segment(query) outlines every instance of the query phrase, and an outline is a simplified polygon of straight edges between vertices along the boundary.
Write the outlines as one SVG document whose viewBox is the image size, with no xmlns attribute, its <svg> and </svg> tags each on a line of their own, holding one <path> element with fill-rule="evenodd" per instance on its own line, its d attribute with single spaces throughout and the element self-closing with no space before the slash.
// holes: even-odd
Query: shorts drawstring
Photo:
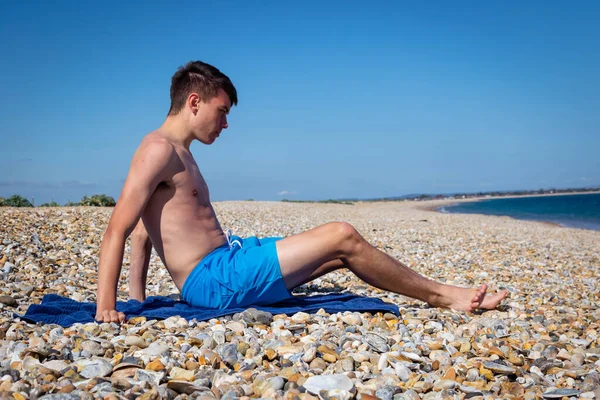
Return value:
<svg viewBox="0 0 600 400">
<path fill-rule="evenodd" d="M 231 231 L 228 229 L 224 232 L 226 237 L 230 249 L 232 249 L 233 248 L 235 244 L 238 244 L 241 249 L 242 247 L 242 245 L 240 241 L 236 239 L 232 240 L 231 239 L 231 235 L 232 237 Z"/>
</svg>

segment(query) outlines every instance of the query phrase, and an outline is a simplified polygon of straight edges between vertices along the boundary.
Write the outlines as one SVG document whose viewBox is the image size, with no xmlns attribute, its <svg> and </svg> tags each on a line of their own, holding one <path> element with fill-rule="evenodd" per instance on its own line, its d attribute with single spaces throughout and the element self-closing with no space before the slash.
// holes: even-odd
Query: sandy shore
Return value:
<svg viewBox="0 0 600 400">
<path fill-rule="evenodd" d="M 426 210 L 435 211 L 440 207 L 445 205 L 456 204 L 466 202 L 473 202 L 485 200 L 518 198 L 537 197 L 562 196 L 569 195 L 577 195 L 600 194 L 600 189 L 599 191 L 585 192 L 556 193 L 537 194 L 508 196 L 494 196 L 474 197 L 462 199 L 462 198 L 436 200 L 420 201 L 410 201 L 413 203 L 423 203 L 416 208 Z"/>
<path fill-rule="evenodd" d="M 69 398 L 101 397 L 108 398 L 239 398 L 316 399 L 357 399 L 478 398 L 518 397 L 527 398 L 574 396 L 600 397 L 600 232 L 567 228 L 503 217 L 433 213 L 422 208 L 435 208 L 449 201 L 423 202 L 358 203 L 351 205 L 262 202 L 221 202 L 214 205 L 222 227 L 231 229 L 236 235 L 288 236 L 331 221 L 349 221 L 372 244 L 432 279 L 461 286 L 472 286 L 487 282 L 493 289 L 507 288 L 510 294 L 498 310 L 474 314 L 429 308 L 420 302 L 368 286 L 346 271 L 338 271 L 297 289 L 296 293 L 344 291 L 377 297 L 400 306 L 401 316 L 359 313 L 269 316 L 260 324 L 238 315 L 205 322 L 180 320 L 150 321 L 140 318 L 123 325 L 89 324 L 62 329 L 54 326 L 36 326 L 13 319 L 12 312 L 24 312 L 30 304 L 39 303 L 43 294 L 56 293 L 82 301 L 95 301 L 96 269 L 100 242 L 112 209 L 78 207 L 38 209 L 0 208 L 0 308 L 0 390 L 16 398 L 36 398 L 48 393 L 62 393 Z M 148 295 L 166 295 L 178 293 L 157 256 L 153 254 L 149 274 Z M 120 300 L 128 298 L 128 247 L 119 288 Z M 90 358 L 96 369 L 89 373 Z"/>
<path fill-rule="evenodd" d="M 478 197 L 463 199 L 447 199 L 424 201 L 411 201 L 413 208 L 425 211 L 434 212 L 440 212 L 439 209 L 444 206 L 448 206 L 468 202 L 474 202 L 486 200 L 515 198 L 528 197 L 542 197 L 553 196 L 576 195 L 599 194 L 599 190 L 594 192 L 579 192 L 565 193 L 543 194 L 534 195 L 512 196 L 500 196 Z M 531 221 L 538 223 L 558 227 L 563 227 L 563 225 L 548 221 Z"/>
</svg>

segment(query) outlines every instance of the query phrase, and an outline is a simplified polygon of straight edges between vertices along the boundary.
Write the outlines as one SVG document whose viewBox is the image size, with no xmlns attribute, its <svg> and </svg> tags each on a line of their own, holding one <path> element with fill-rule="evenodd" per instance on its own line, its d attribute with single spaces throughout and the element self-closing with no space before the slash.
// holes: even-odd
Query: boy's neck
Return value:
<svg viewBox="0 0 600 400">
<path fill-rule="evenodd" d="M 168 115 L 159 130 L 170 142 L 184 147 L 189 151 L 192 142 L 195 138 L 192 131 L 188 127 L 184 118 L 180 114 L 174 116 Z"/>
</svg>

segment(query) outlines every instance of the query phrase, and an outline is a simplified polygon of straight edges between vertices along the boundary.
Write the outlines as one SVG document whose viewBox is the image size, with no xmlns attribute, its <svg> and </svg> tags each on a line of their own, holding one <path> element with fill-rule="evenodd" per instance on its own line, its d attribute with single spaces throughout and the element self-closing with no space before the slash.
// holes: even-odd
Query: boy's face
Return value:
<svg viewBox="0 0 600 400">
<path fill-rule="evenodd" d="M 228 128 L 227 117 L 231 107 L 231 102 L 228 95 L 224 91 L 220 89 L 217 95 L 208 102 L 202 102 L 199 98 L 195 100 L 192 99 L 192 107 L 195 107 L 197 111 L 194 117 L 194 123 L 196 136 L 199 141 L 205 144 L 212 144 L 220 134 L 222 130 Z"/>
</svg>

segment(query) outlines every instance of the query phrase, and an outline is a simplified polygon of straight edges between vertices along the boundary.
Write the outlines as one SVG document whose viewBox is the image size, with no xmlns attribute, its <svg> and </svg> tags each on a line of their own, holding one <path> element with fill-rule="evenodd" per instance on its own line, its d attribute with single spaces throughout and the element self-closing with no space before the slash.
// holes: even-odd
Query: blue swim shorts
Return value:
<svg viewBox="0 0 600 400">
<path fill-rule="evenodd" d="M 203 258 L 187 278 L 182 288 L 182 299 L 192 306 L 217 309 L 227 309 L 243 307 L 254 305 L 267 305 L 290 298 L 291 294 L 286 287 L 281 272 L 275 242 L 283 238 L 276 237 L 259 239 L 255 237 L 242 238 L 235 236 L 231 236 L 228 242 L 214 250 Z"/>
</svg>

